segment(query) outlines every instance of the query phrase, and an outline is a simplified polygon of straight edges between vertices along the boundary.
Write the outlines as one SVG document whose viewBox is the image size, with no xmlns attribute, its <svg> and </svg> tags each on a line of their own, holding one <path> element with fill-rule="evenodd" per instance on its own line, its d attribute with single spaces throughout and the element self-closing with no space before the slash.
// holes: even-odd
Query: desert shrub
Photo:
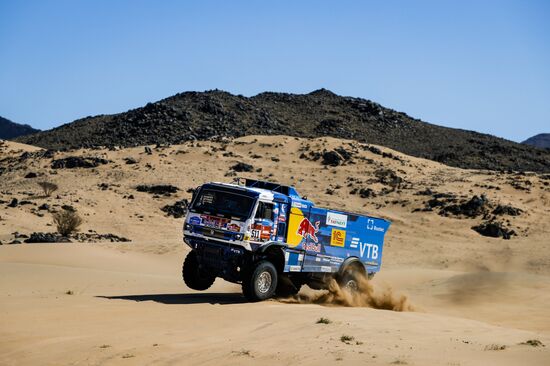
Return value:
<svg viewBox="0 0 550 366">
<path fill-rule="evenodd" d="M 78 230 L 79 226 L 82 224 L 82 220 L 76 211 L 63 210 L 53 214 L 54 222 L 57 228 L 57 232 L 63 236 L 67 236 L 72 233 Z"/>
<path fill-rule="evenodd" d="M 345 343 L 353 341 L 355 338 L 352 336 L 347 335 L 343 335 L 340 337 L 340 341 Z"/>
<path fill-rule="evenodd" d="M 42 181 L 37 183 L 42 189 L 44 193 L 45 196 L 48 197 L 54 192 L 58 189 L 58 185 L 52 182 L 44 181 Z"/>
<path fill-rule="evenodd" d="M 535 347 L 545 347 L 545 346 L 540 340 L 536 339 L 532 339 L 530 340 L 525 341 L 527 342 L 518 343 L 521 345 L 529 345 Z"/>
<path fill-rule="evenodd" d="M 316 322 L 318 324 L 330 324 L 332 321 L 330 319 L 323 317 L 319 318 Z"/>
</svg>

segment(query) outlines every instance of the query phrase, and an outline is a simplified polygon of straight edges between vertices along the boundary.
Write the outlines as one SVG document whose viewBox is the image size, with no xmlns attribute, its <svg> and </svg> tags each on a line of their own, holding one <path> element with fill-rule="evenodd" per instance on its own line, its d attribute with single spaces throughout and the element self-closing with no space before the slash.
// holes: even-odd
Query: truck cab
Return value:
<svg viewBox="0 0 550 366">
<path fill-rule="evenodd" d="M 303 284 L 318 289 L 326 288 L 332 277 L 349 290 L 357 289 L 361 277 L 371 277 L 380 270 L 384 236 L 390 224 L 387 220 L 335 210 L 315 207 L 314 203 L 301 197 L 294 188 L 269 182 L 246 179 L 235 184 L 221 183 L 207 183 L 196 189 L 184 222 L 184 241 L 191 249 L 183 264 L 183 278 L 188 287 L 197 290 L 204 290 L 210 287 L 217 277 L 242 285 L 244 296 L 253 301 L 263 300 L 273 296 L 287 296 L 297 293 Z"/>
</svg>

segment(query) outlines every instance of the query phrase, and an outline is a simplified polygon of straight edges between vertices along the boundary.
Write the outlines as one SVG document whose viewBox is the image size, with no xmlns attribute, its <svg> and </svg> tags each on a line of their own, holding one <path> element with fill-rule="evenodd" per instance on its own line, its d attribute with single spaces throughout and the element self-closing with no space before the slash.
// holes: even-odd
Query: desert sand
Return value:
<svg viewBox="0 0 550 366">
<path fill-rule="evenodd" d="M 109 159 L 110 163 L 89 169 L 51 169 L 51 158 L 40 158 L 40 149 L 10 142 L 0 146 L 0 166 L 9 167 L 0 176 L 0 259 L 0 365 L 104 365 L 269 364 L 550 365 L 550 190 L 545 176 L 457 169 L 378 147 L 398 159 L 376 153 L 355 142 L 328 138 L 310 140 L 279 136 L 250 136 L 227 142 L 191 142 L 182 145 L 154 148 L 148 155 L 143 148 L 83 150 L 56 153 L 55 159 L 67 156 L 91 156 Z M 318 205 L 376 215 L 393 221 L 385 242 L 382 271 L 371 281 L 377 297 L 389 292 L 396 300 L 405 296 L 413 311 L 396 311 L 313 303 L 321 292 L 303 288 L 298 298 L 246 303 L 238 286 L 219 280 L 205 293 L 188 290 L 181 279 L 181 264 L 188 250 L 181 241 L 182 220 L 167 216 L 160 208 L 192 195 L 187 190 L 207 181 L 232 181 L 231 167 L 239 161 L 253 165 L 254 171 L 235 174 L 290 184 Z M 520 216 L 501 216 L 518 235 L 507 240 L 482 236 L 470 228 L 484 219 L 438 215 L 438 210 L 422 211 L 430 197 L 418 193 L 427 189 L 441 193 L 452 193 L 465 199 L 484 193 L 490 201 L 522 209 Z M 36 209 L 45 202 L 54 208 L 71 204 L 84 219 L 80 232 L 111 233 L 132 240 L 127 243 L 10 244 L 20 234 L 55 231 L 50 212 Z M 340 147 L 353 152 L 352 160 L 335 168 L 299 155 Z M 404 179 L 398 188 L 388 190 L 384 183 L 367 182 L 379 168 L 390 169 Z M 181 189 L 170 196 L 156 196 L 134 189 L 139 184 L 171 184 Z M 59 190 L 50 197 L 43 197 L 36 182 L 44 179 L 59 184 Z M 356 187 L 371 187 L 377 196 L 365 198 L 349 193 Z M 13 198 L 31 203 L 6 207 Z M 30 171 L 38 174 L 37 178 L 24 178 Z M 329 324 L 316 323 L 321 318 L 328 318 Z M 137 164 L 126 164 L 126 158 L 133 158 Z M 354 337 L 343 343 L 342 336 Z M 32 153 L 22 160 L 23 152 Z"/>
</svg>

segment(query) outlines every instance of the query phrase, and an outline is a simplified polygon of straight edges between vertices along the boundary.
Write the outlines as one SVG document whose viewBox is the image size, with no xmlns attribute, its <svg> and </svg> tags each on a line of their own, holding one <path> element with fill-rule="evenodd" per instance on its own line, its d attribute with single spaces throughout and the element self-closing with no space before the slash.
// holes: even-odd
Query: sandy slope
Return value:
<svg viewBox="0 0 550 366">
<path fill-rule="evenodd" d="M 228 145 L 204 142 L 158 149 L 148 156 L 142 148 L 69 152 L 58 155 L 104 156 L 114 162 L 96 169 L 50 170 L 49 159 L 10 160 L 11 169 L 0 176 L 0 200 L 7 202 L 14 197 L 52 205 L 72 204 L 86 220 L 82 229 L 130 237 L 132 243 L 0 245 L 0 365 L 177 364 L 241 364 L 261 362 L 267 364 L 359 364 L 476 365 L 547 365 L 550 361 L 550 249 L 549 190 L 538 175 L 519 176 L 452 169 L 430 161 L 402 156 L 401 162 L 362 150 L 357 155 L 373 161 L 355 159 L 355 164 L 324 169 L 320 163 L 298 158 L 306 144 L 317 150 L 349 144 L 335 139 L 304 140 L 285 137 L 246 137 Z M 242 175 L 272 179 L 270 173 L 284 183 L 294 183 L 300 192 L 319 204 L 380 215 L 393 221 L 387 240 L 383 271 L 372 281 L 377 292 L 391 286 L 395 295 L 407 295 L 416 311 L 403 313 L 364 308 L 352 308 L 270 301 L 257 304 L 244 304 L 239 287 L 219 280 L 207 293 L 196 293 L 186 288 L 180 278 L 181 262 L 187 250 L 181 243 L 181 221 L 165 216 L 160 207 L 191 195 L 184 190 L 209 180 L 227 181 L 226 172 L 237 160 L 249 163 L 263 171 Z M 508 241 L 483 237 L 469 228 L 481 220 L 441 217 L 435 212 L 411 212 L 423 205 L 424 197 L 414 194 L 428 187 L 439 192 L 453 192 L 467 196 L 486 193 L 490 199 L 522 208 L 526 214 L 508 218 L 520 235 Z M 9 209 L 0 204 L 0 242 L 13 241 L 13 232 L 52 231 L 50 214 L 39 217 L 31 204 Z M 368 199 L 349 194 L 346 177 L 367 178 L 380 166 L 392 168 L 409 183 L 409 187 Z M 173 197 L 156 197 L 135 191 L 135 185 L 145 183 L 171 183 L 183 189 Z M 59 197 L 41 198 L 35 180 L 22 178 L 29 171 L 37 172 L 40 179 L 52 180 L 60 184 Z M 8 144 L 1 152 L 0 161 L 36 149 Z M 530 182 L 530 191 L 514 189 L 510 184 L 511 178 Z M 530 339 L 538 339 L 548 347 L 519 345 Z M 342 334 L 356 337 L 350 345 L 340 341 Z M 318 317 L 328 317 L 332 324 L 315 324 Z M 126 165 L 125 157 L 137 158 L 138 164 Z M 110 189 L 100 190 L 99 183 L 107 183 Z M 488 189 L 482 185 L 500 186 L 500 190 Z M 384 186 L 370 184 L 378 193 Z M 339 186 L 331 195 L 325 188 Z M 133 200 L 124 197 L 133 194 Z"/>
<path fill-rule="evenodd" d="M 491 325 L 483 322 L 439 314 L 451 311 L 460 315 L 461 306 L 446 302 L 444 312 L 424 298 L 429 285 L 425 278 L 452 278 L 452 274 L 439 271 L 429 274 L 421 270 L 412 270 L 406 274 L 391 270 L 386 271 L 395 283 L 420 289 L 411 293 L 419 307 L 426 300 L 424 311 L 403 313 L 371 309 L 287 304 L 273 301 L 257 304 L 244 303 L 238 287 L 219 280 L 207 293 L 195 293 L 184 288 L 179 277 L 179 265 L 184 252 L 183 248 L 176 253 L 160 255 L 129 252 L 122 253 L 110 247 L 83 245 L 44 245 L 2 247 L 0 273 L 1 279 L 2 327 L 0 333 L 0 364 L 12 365 L 99 364 L 237 364 L 259 362 L 270 364 L 330 364 L 337 360 L 347 363 L 387 364 L 399 362 L 424 365 L 482 365 L 498 363 L 504 365 L 547 364 L 550 354 L 547 348 L 537 348 L 518 344 L 534 338 L 550 345 L 550 337 L 547 332 L 541 333 Z M 502 315 L 499 300 L 485 302 L 484 309 Z M 363 344 L 344 344 L 340 340 L 341 335 L 350 335 Z M 333 323 L 327 325 L 315 323 L 319 317 L 328 317 Z M 504 345 L 505 350 L 491 350 Z M 517 311 L 522 305 L 514 304 Z M 74 295 L 65 294 L 70 289 Z M 439 290 L 447 286 L 439 284 Z M 530 313 L 521 316 L 530 318 Z"/>
</svg>

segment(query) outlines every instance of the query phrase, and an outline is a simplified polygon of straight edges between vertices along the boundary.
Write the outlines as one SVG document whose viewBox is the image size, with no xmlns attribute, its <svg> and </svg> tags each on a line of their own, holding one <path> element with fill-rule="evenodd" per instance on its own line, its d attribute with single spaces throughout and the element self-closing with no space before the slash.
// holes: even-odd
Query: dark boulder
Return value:
<svg viewBox="0 0 550 366">
<path fill-rule="evenodd" d="M 465 202 L 458 204 L 454 204 L 447 206 L 443 207 L 440 212 L 441 215 L 446 215 L 451 214 L 457 216 L 465 216 L 470 218 L 474 218 L 479 216 L 484 215 L 488 212 L 489 205 L 489 201 L 485 195 L 479 196 L 474 196 L 469 200 Z"/>
<path fill-rule="evenodd" d="M 403 182 L 403 178 L 402 178 L 396 174 L 393 170 L 389 169 L 379 169 L 374 172 L 374 174 L 378 179 L 379 183 L 390 186 L 391 187 L 398 187 Z"/>
<path fill-rule="evenodd" d="M 524 211 L 520 209 L 509 205 L 500 205 L 500 204 L 491 212 L 495 215 L 500 215 L 519 216 Z"/>
<path fill-rule="evenodd" d="M 246 163 L 240 162 L 231 167 L 232 170 L 236 172 L 252 172 L 254 171 L 254 167 L 251 165 Z"/>
<path fill-rule="evenodd" d="M 324 165 L 334 166 L 334 167 L 339 165 L 343 163 L 344 159 L 338 152 L 334 151 L 327 151 L 323 153 L 322 154 L 322 162 L 320 162 Z"/>
<path fill-rule="evenodd" d="M 484 236 L 492 237 L 497 238 L 510 239 L 512 236 L 517 235 L 514 230 L 507 229 L 501 223 L 494 221 L 488 221 L 472 227 L 473 230 Z"/>
<path fill-rule="evenodd" d="M 93 232 L 89 233 L 74 233 L 70 237 L 79 242 L 100 242 L 104 241 L 111 242 L 130 242 L 131 240 L 127 238 L 118 236 L 110 233 L 106 234 L 100 234 Z"/>
<path fill-rule="evenodd" d="M 64 210 L 71 212 L 76 212 L 76 210 L 73 206 L 69 205 L 63 205 L 60 207 Z"/>
<path fill-rule="evenodd" d="M 52 169 L 63 169 L 86 168 L 94 168 L 100 165 L 109 163 L 109 161 L 105 159 L 101 158 L 93 157 L 84 157 L 70 156 L 70 157 L 59 159 L 53 160 L 51 165 Z"/>
<path fill-rule="evenodd" d="M 350 191 L 350 194 L 356 195 L 357 194 L 362 198 L 372 198 L 376 197 L 376 193 L 370 188 L 355 188 Z"/>
<path fill-rule="evenodd" d="M 171 205 L 167 205 L 161 208 L 161 210 L 167 214 L 168 216 L 172 216 L 175 218 L 180 218 L 184 217 L 187 213 L 189 203 L 187 199 L 183 199 L 183 200 L 178 201 Z"/>
<path fill-rule="evenodd" d="M 33 232 L 28 239 L 24 240 L 25 243 L 62 243 L 62 242 L 66 243 L 71 242 L 67 237 L 64 237 L 58 234 L 52 233 Z"/>
<path fill-rule="evenodd" d="M 173 193 L 176 193 L 179 189 L 178 187 L 171 185 L 138 185 L 135 189 L 139 192 L 144 192 L 152 194 L 165 195 L 169 196 Z"/>
</svg>

